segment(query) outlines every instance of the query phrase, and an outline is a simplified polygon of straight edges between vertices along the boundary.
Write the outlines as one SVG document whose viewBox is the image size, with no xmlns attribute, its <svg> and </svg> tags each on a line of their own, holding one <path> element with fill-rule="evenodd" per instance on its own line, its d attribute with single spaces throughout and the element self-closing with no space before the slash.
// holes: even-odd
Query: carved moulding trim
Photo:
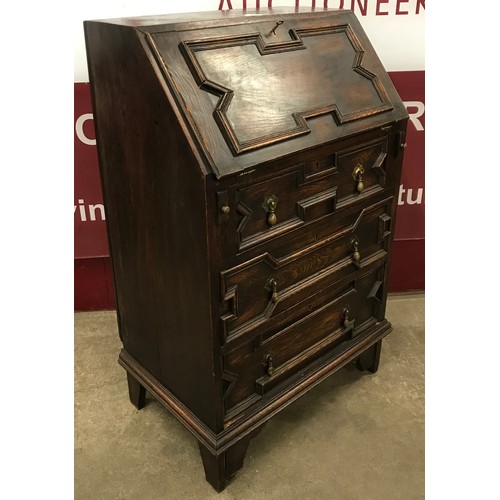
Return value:
<svg viewBox="0 0 500 500">
<path fill-rule="evenodd" d="M 310 253 L 323 246 L 327 245 L 334 240 L 338 239 L 347 234 L 349 234 L 357 229 L 365 215 L 391 202 L 394 197 L 390 196 L 362 209 L 353 223 L 307 247 L 281 258 L 276 258 L 267 252 L 257 256 L 221 273 L 222 282 L 221 282 L 223 296 L 227 291 L 225 281 L 226 277 L 237 273 L 244 269 L 262 261 L 266 261 L 275 269 L 287 263 Z"/>
<path fill-rule="evenodd" d="M 294 401 L 304 393 L 315 386 L 330 375 L 355 359 L 364 351 L 380 340 L 392 331 L 390 323 L 384 321 L 364 331 L 355 337 L 318 360 L 306 377 L 302 378 L 297 377 L 287 388 L 285 393 L 281 392 L 265 400 L 262 405 L 258 404 L 249 413 L 237 415 L 234 419 L 226 421 L 224 425 L 228 432 L 224 437 L 230 438 L 231 432 L 238 433 L 244 431 L 249 432 L 257 427 L 261 423 L 274 415 Z"/>
<path fill-rule="evenodd" d="M 311 132 L 306 120 L 326 115 L 331 114 L 336 123 L 340 125 L 387 111 L 393 110 L 387 91 L 380 81 L 379 77 L 362 66 L 365 51 L 360 41 L 349 24 L 316 28 L 289 30 L 290 40 L 277 43 L 267 44 L 263 37 L 259 32 L 202 39 L 181 42 L 179 46 L 196 82 L 201 89 L 219 98 L 213 113 L 214 118 L 231 150 L 235 156 L 307 134 Z M 336 103 L 319 108 L 292 113 L 296 126 L 290 129 L 265 135 L 244 141 L 239 140 L 226 114 L 234 95 L 234 91 L 208 78 L 205 74 L 195 55 L 197 51 L 216 49 L 247 45 L 255 45 L 262 56 L 269 54 L 306 49 L 302 37 L 344 33 L 355 51 L 352 67 L 353 71 L 371 81 L 381 101 L 380 105 L 354 112 L 345 114 L 341 113 Z"/>
<path fill-rule="evenodd" d="M 384 163 L 387 157 L 388 145 L 389 140 L 387 136 L 384 136 L 355 147 L 340 151 L 336 153 L 335 161 L 339 163 L 344 157 L 367 150 L 380 145 L 380 152 L 372 165 L 365 165 L 365 167 L 371 167 L 379 179 L 380 187 L 384 188 L 386 179 L 386 171 L 384 167 Z"/>
<path fill-rule="evenodd" d="M 265 323 L 272 315 L 278 304 L 269 301 L 262 312 L 234 328 L 230 329 L 229 322 L 237 318 L 237 296 L 238 284 L 228 284 L 228 279 L 246 269 L 262 263 L 268 266 L 270 270 L 275 271 L 293 261 L 348 234 L 353 234 L 365 215 L 380 207 L 389 204 L 393 197 L 389 197 L 363 209 L 353 223 L 332 235 L 308 247 L 281 258 L 276 258 L 271 253 L 266 252 L 232 268 L 220 273 L 220 289 L 222 301 L 229 304 L 225 313 L 220 317 L 221 323 L 222 342 L 226 343 L 234 340 Z M 291 286 L 280 291 L 280 303 L 284 302 L 290 297 L 321 280 L 352 264 L 352 256 L 346 256 L 317 272 L 295 283 Z M 379 250 L 366 257 L 360 262 L 359 267 L 365 267 L 388 253 L 384 250 Z"/>
<path fill-rule="evenodd" d="M 290 371 L 307 362 L 312 362 L 311 358 L 320 352 L 332 347 L 332 345 L 340 339 L 352 333 L 355 321 L 353 320 L 350 325 L 346 328 L 339 327 L 333 331 L 328 335 L 300 353 L 294 356 L 276 368 L 272 378 L 266 375 L 256 380 L 256 392 L 260 395 L 265 395 L 269 387 L 274 387 L 279 381 L 280 377 L 286 376 Z"/>
<path fill-rule="evenodd" d="M 237 228 L 238 247 L 238 251 L 242 251 L 296 228 L 302 225 L 332 214 L 336 211 L 337 197 L 337 186 L 334 187 L 314 194 L 307 198 L 302 199 L 295 202 L 295 216 L 279 224 L 270 230 L 258 232 L 245 237 L 243 236 L 243 232 L 250 217 L 252 216 L 253 212 L 244 202 L 239 201 L 236 208 L 237 213 L 243 216 Z M 316 206 L 331 201 L 330 211 L 318 217 L 309 217 L 307 212 Z M 299 179 L 303 165 L 296 172 Z"/>
<path fill-rule="evenodd" d="M 367 298 L 373 305 L 373 315 L 379 320 L 383 320 L 384 316 L 383 304 L 384 302 L 383 300 L 385 289 L 387 285 L 384 278 L 387 270 L 387 265 L 385 264 L 376 271 L 377 279 L 370 291 Z"/>
</svg>

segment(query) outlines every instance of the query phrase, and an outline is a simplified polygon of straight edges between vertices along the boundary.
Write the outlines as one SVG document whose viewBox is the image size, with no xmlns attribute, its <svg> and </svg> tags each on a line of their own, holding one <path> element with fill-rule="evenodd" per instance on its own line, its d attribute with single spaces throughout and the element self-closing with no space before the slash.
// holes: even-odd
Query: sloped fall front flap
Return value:
<svg viewBox="0 0 500 500">
<path fill-rule="evenodd" d="M 224 177 L 289 154 L 405 118 L 406 112 L 382 65 L 353 13 L 346 11 L 332 11 L 302 16 L 294 13 L 234 18 L 228 25 L 204 29 L 164 30 L 157 26 L 145 35 L 167 83 L 201 153 L 217 177 Z"/>
</svg>

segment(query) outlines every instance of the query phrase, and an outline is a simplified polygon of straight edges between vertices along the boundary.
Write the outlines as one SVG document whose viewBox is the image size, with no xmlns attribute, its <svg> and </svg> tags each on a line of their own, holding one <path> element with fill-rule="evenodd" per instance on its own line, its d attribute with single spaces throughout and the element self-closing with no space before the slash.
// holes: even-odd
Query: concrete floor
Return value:
<svg viewBox="0 0 500 500">
<path fill-rule="evenodd" d="M 392 322 L 394 330 L 383 342 L 379 371 L 374 375 L 358 372 L 353 365 L 342 369 L 270 420 L 259 435 L 251 442 L 243 468 L 222 493 L 217 494 L 205 480 L 203 468 L 195 439 L 155 400 L 149 399 L 144 410 L 138 411 L 129 403 L 125 372 L 117 363 L 120 344 L 114 312 L 79 313 L 75 314 L 75 498 L 82 500 L 138 499 L 145 500 L 168 499 L 257 499 L 408 500 L 424 498 L 424 294 L 389 296 L 387 318 Z"/>
</svg>

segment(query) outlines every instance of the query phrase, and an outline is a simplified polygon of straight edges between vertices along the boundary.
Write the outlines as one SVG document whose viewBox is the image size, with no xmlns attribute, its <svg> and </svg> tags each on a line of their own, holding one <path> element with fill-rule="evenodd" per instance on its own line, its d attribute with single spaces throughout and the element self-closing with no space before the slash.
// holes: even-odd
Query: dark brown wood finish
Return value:
<svg viewBox="0 0 500 500">
<path fill-rule="evenodd" d="M 379 364 L 381 351 L 382 339 L 376 343 L 369 349 L 363 352 L 360 357 L 356 360 L 357 368 L 361 371 L 369 370 L 370 372 L 375 373 L 378 371 Z"/>
<path fill-rule="evenodd" d="M 243 465 L 245 456 L 251 439 L 255 437 L 262 429 L 266 425 L 266 420 L 264 423 L 247 434 L 243 436 L 229 447 L 220 453 L 215 453 L 204 445 L 199 442 L 199 448 L 204 467 L 206 478 L 209 483 L 219 492 L 223 490 L 228 482 Z"/>
<path fill-rule="evenodd" d="M 221 273 L 221 297 L 228 307 L 221 316 L 224 340 L 229 341 L 248 333 L 263 323 L 295 306 L 306 297 L 324 289 L 342 277 L 350 274 L 354 271 L 386 256 L 390 231 L 392 197 L 365 208 L 338 227 L 338 233 L 328 234 L 331 227 L 317 229 L 315 236 L 318 240 L 308 247 L 278 257 L 271 251 Z M 273 302 L 273 292 L 267 285 L 270 279 L 275 280 L 279 302 Z M 327 237 L 321 238 L 321 229 L 328 230 Z M 359 259 L 354 258 L 357 250 Z"/>
<path fill-rule="evenodd" d="M 228 346 L 223 357 L 224 375 L 232 380 L 224 395 L 226 418 L 230 418 L 256 402 L 272 388 L 328 352 L 332 351 L 342 343 L 347 344 L 357 335 L 376 324 L 380 319 L 380 298 L 383 291 L 383 277 L 385 266 L 379 264 L 366 269 L 347 280 L 343 280 L 330 297 L 327 303 L 318 307 L 308 306 L 308 315 L 301 314 L 285 327 L 276 331 L 268 331 L 254 338 L 253 342 L 247 342 L 235 348 Z M 272 373 L 269 372 L 269 357 L 272 361 Z"/>
<path fill-rule="evenodd" d="M 146 391 L 144 387 L 129 373 L 127 373 L 127 377 L 129 393 L 129 398 L 131 402 L 138 410 L 142 409 L 145 405 L 146 395 Z"/>
<path fill-rule="evenodd" d="M 85 31 L 100 164 L 116 290 L 119 331 L 124 346 L 118 360 L 127 372 L 130 400 L 138 410 L 144 406 L 146 389 L 190 431 L 198 441 L 207 479 L 219 492 L 242 465 L 248 444 L 269 418 L 346 364 L 356 361 L 359 369 L 377 371 L 382 338 L 392 330 L 385 316 L 388 274 L 407 113 L 358 21 L 350 11 L 297 12 L 282 7 L 250 16 L 234 11 L 85 22 Z"/>
<path fill-rule="evenodd" d="M 86 36 L 89 53 L 89 72 L 92 86 L 100 167 L 105 200 L 121 337 L 125 349 L 188 405 L 215 430 L 216 426 L 215 410 L 211 401 L 215 396 L 214 360 L 205 354 L 211 352 L 210 321 L 208 270 L 209 256 L 206 233 L 206 206 L 203 175 L 189 142 L 177 120 L 168 95 L 158 83 L 154 67 L 145 55 L 145 39 L 133 29 L 101 23 L 86 23 Z M 205 399 L 198 397 L 198 391 L 207 395 Z M 140 88 L 148 88 L 143 92 L 136 92 Z"/>
</svg>

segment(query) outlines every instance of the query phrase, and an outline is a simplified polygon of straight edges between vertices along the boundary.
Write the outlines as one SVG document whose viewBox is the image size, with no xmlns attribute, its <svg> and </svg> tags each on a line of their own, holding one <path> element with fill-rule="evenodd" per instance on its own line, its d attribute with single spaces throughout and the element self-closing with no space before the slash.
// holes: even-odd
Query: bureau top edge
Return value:
<svg viewBox="0 0 500 500">
<path fill-rule="evenodd" d="M 163 14 L 127 17 L 103 19 L 91 19 L 84 22 L 113 24 L 137 29 L 144 32 L 169 31 L 195 29 L 199 26 L 205 27 L 231 24 L 244 23 L 260 20 L 278 15 L 283 16 L 293 16 L 297 14 L 304 16 L 308 14 L 312 16 L 327 16 L 338 13 L 346 12 L 348 10 L 331 8 L 315 9 L 309 6 L 297 7 L 288 7 L 263 8 L 254 10 L 248 9 L 237 9 L 195 12 Z"/>
</svg>

